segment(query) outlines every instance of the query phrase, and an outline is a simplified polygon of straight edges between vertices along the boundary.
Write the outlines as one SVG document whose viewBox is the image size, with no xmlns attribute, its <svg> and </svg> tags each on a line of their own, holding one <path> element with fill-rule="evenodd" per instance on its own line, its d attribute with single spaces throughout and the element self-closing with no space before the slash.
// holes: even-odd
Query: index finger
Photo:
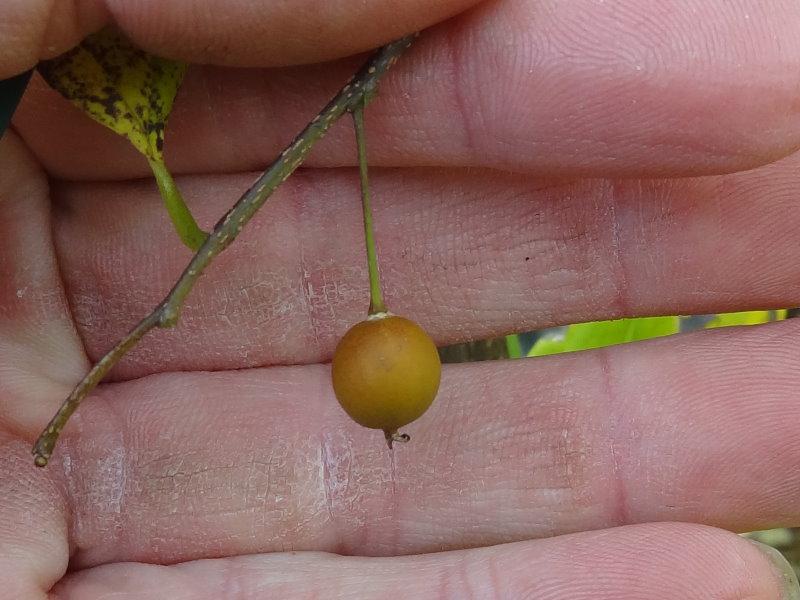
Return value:
<svg viewBox="0 0 800 600">
<path fill-rule="evenodd" d="M 484 4 L 425 33 L 381 86 L 379 97 L 369 108 L 369 158 L 371 166 L 404 167 L 420 166 L 479 167 L 563 177 L 664 177 L 717 174 L 749 169 L 791 154 L 800 144 L 800 88 L 794 75 L 800 67 L 800 4 L 786 0 L 764 3 L 757 0 L 683 0 L 672 2 L 629 0 L 601 3 L 590 0 L 504 0 Z M 189 71 L 170 121 L 166 153 L 174 173 L 227 173 L 262 169 L 358 67 L 355 61 L 343 60 L 322 65 L 266 70 L 201 67 Z M 69 180 L 124 179 L 150 176 L 146 162 L 122 139 L 82 116 L 66 101 L 34 82 L 15 118 L 15 127 L 51 175 Z M 338 126 L 313 150 L 304 166 L 331 167 L 355 164 L 350 128 Z M 167 21 L 161 28 L 174 37 L 173 45 L 160 48 L 196 58 L 265 63 L 258 35 L 253 40 L 254 55 L 236 57 L 245 41 L 237 35 L 228 40 L 229 55 L 212 56 L 180 49 L 181 28 Z M 145 47 L 161 34 L 140 24 L 129 32 Z M 337 30 L 323 21 L 319 36 L 336 36 Z M 330 49 L 353 49 L 350 40 Z M 278 41 L 290 39 L 286 32 L 275 31 Z"/>
</svg>

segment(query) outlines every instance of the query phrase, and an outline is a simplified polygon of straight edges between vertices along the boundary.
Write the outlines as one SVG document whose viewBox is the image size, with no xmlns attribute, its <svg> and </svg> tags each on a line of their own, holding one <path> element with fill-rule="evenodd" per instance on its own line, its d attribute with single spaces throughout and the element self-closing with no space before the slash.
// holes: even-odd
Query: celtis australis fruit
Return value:
<svg viewBox="0 0 800 600">
<path fill-rule="evenodd" d="M 434 343 L 424 330 L 411 320 L 385 313 L 379 313 L 353 326 L 341 339 L 335 351 L 332 363 L 333 388 L 340 404 L 351 418 L 364 427 L 383 430 L 391 444 L 390 437 L 396 434 L 399 428 L 417 419 L 429 408 L 437 393 L 441 374 L 441 363 Z"/>
</svg>

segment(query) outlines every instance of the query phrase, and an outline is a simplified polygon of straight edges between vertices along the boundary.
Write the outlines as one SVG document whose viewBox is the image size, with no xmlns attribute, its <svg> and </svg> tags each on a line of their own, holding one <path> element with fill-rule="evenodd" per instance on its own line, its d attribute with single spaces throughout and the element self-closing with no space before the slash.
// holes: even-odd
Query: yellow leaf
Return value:
<svg viewBox="0 0 800 600">
<path fill-rule="evenodd" d="M 90 36 L 74 49 L 54 59 L 40 63 L 38 69 L 47 83 L 97 121 L 129 139 L 138 150 L 152 160 L 161 161 L 165 126 L 186 67 L 183 63 L 153 56 L 135 47 L 115 29 L 107 28 Z"/>
</svg>

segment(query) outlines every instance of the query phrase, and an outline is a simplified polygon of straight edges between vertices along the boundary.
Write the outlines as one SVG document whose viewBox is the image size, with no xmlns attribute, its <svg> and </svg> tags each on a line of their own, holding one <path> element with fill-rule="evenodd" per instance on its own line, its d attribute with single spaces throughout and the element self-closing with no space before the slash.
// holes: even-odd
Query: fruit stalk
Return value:
<svg viewBox="0 0 800 600">
<path fill-rule="evenodd" d="M 370 304 L 367 319 L 351 327 L 338 343 L 333 356 L 331 370 L 333 390 L 340 405 L 354 421 L 367 428 L 382 430 L 390 451 L 395 442 L 408 442 L 411 436 L 399 432 L 399 428 L 416 420 L 428 409 L 437 394 L 441 373 L 441 365 L 435 344 L 423 329 L 411 320 L 388 313 L 383 299 L 375 243 L 370 197 L 364 126 L 364 110 L 372 95 L 367 93 L 352 110 L 357 144 L 365 240 L 370 286 Z"/>
<path fill-rule="evenodd" d="M 177 324 L 181 306 L 201 274 L 214 258 L 232 243 L 244 227 L 279 185 L 284 182 L 302 162 L 313 145 L 322 138 L 334 122 L 360 105 L 364 99 L 374 92 L 378 82 L 394 64 L 400 55 L 411 45 L 417 33 L 388 44 L 377 50 L 318 115 L 304 128 L 216 225 L 197 251 L 169 293 L 159 305 L 133 328 L 112 350 L 99 360 L 76 386 L 35 442 L 32 451 L 36 465 L 42 467 L 47 464 L 60 434 L 69 419 L 83 400 L 115 365 L 154 327 L 171 327 Z"/>
<path fill-rule="evenodd" d="M 383 297 L 378 266 L 373 224 L 369 187 L 364 126 L 364 109 L 367 101 L 366 97 L 352 112 L 357 145 L 364 226 L 370 288 L 370 303 L 368 314 L 373 315 L 387 312 Z"/>
</svg>

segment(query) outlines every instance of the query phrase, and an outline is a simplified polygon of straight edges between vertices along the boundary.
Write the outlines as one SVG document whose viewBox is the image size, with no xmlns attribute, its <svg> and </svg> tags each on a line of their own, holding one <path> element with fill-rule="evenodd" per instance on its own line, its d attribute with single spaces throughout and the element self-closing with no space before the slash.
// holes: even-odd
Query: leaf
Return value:
<svg viewBox="0 0 800 600">
<path fill-rule="evenodd" d="M 135 47 L 115 29 L 107 28 L 88 37 L 76 48 L 54 59 L 40 63 L 38 69 L 47 83 L 98 122 L 126 137 L 143 154 L 151 160 L 162 161 L 165 125 L 186 68 L 186 64 L 151 55 Z"/>
<path fill-rule="evenodd" d="M 760 324 L 772 321 L 785 319 L 786 313 L 785 309 L 777 311 L 751 311 L 717 314 L 706 326 L 706 328 L 714 328 L 731 326 Z"/>
<path fill-rule="evenodd" d="M 539 338 L 529 352 L 527 356 L 540 356 L 591 349 L 674 334 L 680 331 L 681 317 L 675 316 L 637 318 L 581 323 L 552 329 Z M 703 327 L 707 328 L 759 324 L 786 318 L 786 309 L 776 311 L 751 311 L 717 314 Z"/>
<path fill-rule="evenodd" d="M 54 59 L 40 63 L 38 69 L 49 85 L 58 91 L 92 118 L 126 138 L 148 159 L 166 207 L 177 233 L 185 245 L 196 252 L 208 235 L 200 229 L 190 212 L 163 161 L 164 130 L 186 68 L 185 64 L 151 55 L 135 47 L 115 29 L 107 28 L 88 37 L 76 48 Z"/>
<path fill-rule="evenodd" d="M 511 334 L 506 336 L 505 337 L 506 348 L 508 357 L 512 359 L 521 358 L 523 353 L 519 336 L 515 334 Z"/>
<path fill-rule="evenodd" d="M 591 349 L 674 334 L 679 331 L 679 317 L 668 316 L 581 323 L 556 329 L 539 339 L 530 351 L 527 356 L 540 356 Z"/>
</svg>

